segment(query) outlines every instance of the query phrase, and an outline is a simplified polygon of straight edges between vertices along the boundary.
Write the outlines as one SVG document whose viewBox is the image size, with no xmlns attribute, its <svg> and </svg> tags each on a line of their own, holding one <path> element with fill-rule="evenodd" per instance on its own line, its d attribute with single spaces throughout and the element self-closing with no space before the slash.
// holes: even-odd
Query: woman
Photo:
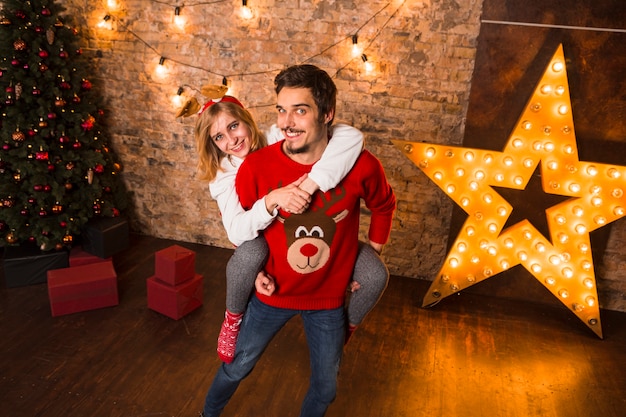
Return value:
<svg viewBox="0 0 626 417">
<path fill-rule="evenodd" d="M 272 191 L 255 203 L 251 210 L 244 211 L 235 192 L 235 180 L 238 168 L 249 153 L 283 138 L 281 130 L 274 126 L 270 129 L 267 140 L 258 128 L 251 115 L 235 97 L 225 96 L 221 99 L 208 101 L 199 113 L 195 134 L 199 156 L 200 179 L 209 181 L 210 194 L 217 202 L 228 237 L 237 248 L 228 263 L 226 272 L 227 286 L 225 318 L 218 339 L 218 355 L 222 361 L 229 363 L 233 360 L 239 328 L 255 280 L 262 269 L 267 255 L 267 244 L 260 233 L 273 221 L 279 208 L 298 215 L 307 209 L 313 193 L 319 189 L 326 191 L 335 187 L 352 168 L 363 147 L 363 135 L 357 129 L 341 124 L 334 126 L 332 136 L 322 157 L 312 168 L 309 174 L 282 188 Z M 353 292 L 348 309 L 348 329 L 346 341 L 364 317 L 374 306 L 386 287 L 389 275 L 387 269 L 370 245 L 362 245 L 354 268 L 358 275 L 358 283 L 354 282 L 351 288 Z M 265 280 L 265 288 L 257 286 L 257 290 L 266 291 L 269 296 L 273 291 L 271 280 Z"/>
</svg>

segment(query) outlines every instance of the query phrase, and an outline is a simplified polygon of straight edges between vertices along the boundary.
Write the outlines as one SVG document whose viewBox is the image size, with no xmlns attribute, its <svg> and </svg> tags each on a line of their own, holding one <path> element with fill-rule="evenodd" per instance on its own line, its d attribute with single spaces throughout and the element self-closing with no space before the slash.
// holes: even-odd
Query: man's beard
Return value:
<svg viewBox="0 0 626 417">
<path fill-rule="evenodd" d="M 287 143 L 285 147 L 285 152 L 288 154 L 292 155 L 305 153 L 309 151 L 310 145 L 306 144 L 298 148 L 294 147 Z"/>
</svg>

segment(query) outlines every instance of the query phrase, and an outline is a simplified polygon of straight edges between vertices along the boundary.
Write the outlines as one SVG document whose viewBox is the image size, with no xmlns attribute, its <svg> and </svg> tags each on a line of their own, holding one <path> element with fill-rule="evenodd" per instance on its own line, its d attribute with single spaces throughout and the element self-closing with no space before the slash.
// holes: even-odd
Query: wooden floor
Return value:
<svg viewBox="0 0 626 417">
<path fill-rule="evenodd" d="M 429 282 L 393 276 L 385 295 L 348 344 L 340 371 L 339 394 L 327 413 L 327 417 L 364 416 L 389 417 L 533 417 L 622 417 L 626 415 L 626 314 L 602 311 L 604 339 L 600 340 L 565 308 L 502 300 L 464 293 L 447 299 L 431 309 L 419 308 Z M 215 351 L 216 338 L 222 318 L 225 295 L 224 271 L 230 250 L 132 235 L 130 249 L 113 257 L 119 281 L 120 304 L 115 307 L 51 318 L 46 284 L 0 290 L 0 417 L 119 417 L 198 416 L 207 389 L 220 363 Z M 224 413 L 224 417 L 296 417 L 307 386 L 308 370 L 307 350 L 299 319 L 293 320 L 279 333 L 255 370 L 243 383 Z M 196 271 L 204 276 L 204 306 L 177 322 L 146 308 L 146 279 L 154 273 L 154 252 L 176 243 L 196 251 Z"/>
</svg>

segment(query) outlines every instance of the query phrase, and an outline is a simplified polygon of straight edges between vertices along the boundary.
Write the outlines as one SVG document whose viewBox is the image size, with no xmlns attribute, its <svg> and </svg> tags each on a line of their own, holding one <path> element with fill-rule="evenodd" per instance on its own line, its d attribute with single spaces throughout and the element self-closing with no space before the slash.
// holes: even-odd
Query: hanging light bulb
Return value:
<svg viewBox="0 0 626 417">
<path fill-rule="evenodd" d="M 233 91 L 232 93 L 231 88 L 230 82 L 226 76 L 223 76 L 222 81 L 222 85 L 227 87 L 229 89 L 227 89 L 225 94 L 232 95 L 233 95 Z"/>
<path fill-rule="evenodd" d="M 109 10 L 116 10 L 119 8 L 119 4 L 118 4 L 117 0 L 107 0 L 107 6 Z"/>
<path fill-rule="evenodd" d="M 111 20 L 111 16 L 107 14 L 103 18 L 97 25 L 98 28 L 107 29 L 111 29 L 112 27 Z"/>
<path fill-rule="evenodd" d="M 358 45 L 358 35 L 356 34 L 355 33 L 352 37 L 352 56 L 355 57 L 359 56 L 360 52 L 360 49 Z"/>
<path fill-rule="evenodd" d="M 184 90 L 183 86 L 179 87 L 175 96 L 173 96 L 172 101 L 175 108 L 177 108 L 183 105 L 184 101 L 184 100 L 182 95 L 184 91 Z"/>
<path fill-rule="evenodd" d="M 366 54 L 362 54 L 361 57 L 361 58 L 365 65 L 366 72 L 369 73 L 373 71 L 373 64 L 370 62 L 369 62 L 367 57 Z"/>
<path fill-rule="evenodd" d="M 159 60 L 159 63 L 156 68 L 156 72 L 158 76 L 164 77 L 167 73 L 167 69 L 164 64 L 166 59 L 165 57 L 161 56 Z"/>
<path fill-rule="evenodd" d="M 247 0 L 242 0 L 242 5 L 241 14 L 242 18 L 247 19 L 251 19 L 253 16 L 253 14 L 251 10 L 248 6 L 247 4 Z"/>
<path fill-rule="evenodd" d="M 174 16 L 174 23 L 179 29 L 183 29 L 185 25 L 185 18 L 180 14 L 181 10 L 181 6 L 177 6 L 175 7 Z"/>
</svg>

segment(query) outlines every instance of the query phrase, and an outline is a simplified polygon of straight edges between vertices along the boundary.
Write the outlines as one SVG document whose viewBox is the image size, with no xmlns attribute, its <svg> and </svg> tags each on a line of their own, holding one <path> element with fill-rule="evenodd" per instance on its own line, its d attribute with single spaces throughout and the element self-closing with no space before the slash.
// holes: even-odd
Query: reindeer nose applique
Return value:
<svg viewBox="0 0 626 417">
<path fill-rule="evenodd" d="M 306 244 L 300 248 L 300 251 L 302 255 L 308 258 L 315 256 L 318 252 L 318 248 L 315 245 L 308 243 Z"/>
</svg>

